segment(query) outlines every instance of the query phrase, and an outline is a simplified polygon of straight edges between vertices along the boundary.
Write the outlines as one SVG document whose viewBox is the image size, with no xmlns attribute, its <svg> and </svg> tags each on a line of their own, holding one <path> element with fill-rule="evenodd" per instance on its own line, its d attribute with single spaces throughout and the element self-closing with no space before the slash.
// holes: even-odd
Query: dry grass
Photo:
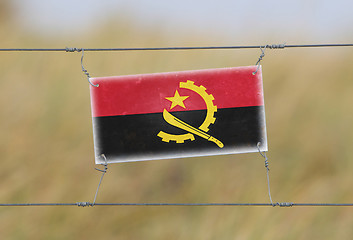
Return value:
<svg viewBox="0 0 353 240">
<path fill-rule="evenodd" d="M 92 201 L 100 175 L 94 169 L 93 148 L 89 96 L 89 86 L 80 70 L 79 53 L 1 53 L 0 58 L 0 151 L 2 157 L 0 175 L 1 183 L 0 202 L 65 202 Z M 352 107 L 353 71 L 351 67 L 352 49 L 317 49 L 268 51 L 263 63 L 263 70 L 272 190 L 274 201 L 313 202 L 353 202 L 353 195 L 351 188 L 353 164 L 350 147 L 353 143 L 353 111 Z M 308 208 L 184 207 L 97 207 L 93 208 L 57 207 L 4 208 L 0 209 L 0 239 L 274 239 L 348 239 L 353 233 L 353 221 L 350 208 Z M 257 154 L 227 156 L 117 164 L 111 165 L 102 185 L 98 198 L 99 202 L 268 202 L 265 170 L 262 158 Z M 86 53 L 85 66 L 93 76 L 103 76 L 251 65 L 258 59 L 259 51 L 193 51 L 171 52 Z M 114 30 L 109 26 L 96 36 L 70 42 L 51 40 L 53 46 L 153 46 L 166 46 L 170 43 L 157 31 L 140 33 L 132 30 L 134 26 L 115 26 Z M 2 47 L 48 47 L 47 40 L 20 32 L 5 34 Z M 207 41 L 191 36 L 173 40 L 180 45 L 205 45 Z M 6 26 L 1 26 L 1 31 L 5 31 Z"/>
</svg>

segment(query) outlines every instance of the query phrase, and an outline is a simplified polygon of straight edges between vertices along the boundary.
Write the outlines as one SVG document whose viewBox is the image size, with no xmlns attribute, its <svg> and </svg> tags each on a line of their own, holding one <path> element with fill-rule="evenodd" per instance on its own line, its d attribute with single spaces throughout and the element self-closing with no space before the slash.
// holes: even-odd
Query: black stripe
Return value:
<svg viewBox="0 0 353 240">
<path fill-rule="evenodd" d="M 216 119 L 215 123 L 210 125 L 207 134 L 218 139 L 224 144 L 224 148 L 219 148 L 216 144 L 196 135 L 194 141 L 187 140 L 183 144 L 177 143 L 172 141 L 168 143 L 161 141 L 157 134 L 162 131 L 173 134 L 185 134 L 187 132 L 170 125 L 163 119 L 162 113 L 130 115 L 122 116 L 97 117 L 93 118 L 96 155 L 104 154 L 109 159 L 121 159 L 134 157 L 139 158 L 145 155 L 153 156 L 162 154 L 195 153 L 195 151 L 199 153 L 213 151 L 217 154 L 220 151 L 231 151 L 237 148 L 252 147 L 256 147 L 257 142 L 264 142 L 266 138 L 265 133 L 264 110 L 264 106 L 255 106 L 251 107 L 218 109 L 215 115 Z M 176 117 L 197 129 L 202 123 L 206 115 L 206 110 L 197 110 L 171 113 Z"/>
</svg>

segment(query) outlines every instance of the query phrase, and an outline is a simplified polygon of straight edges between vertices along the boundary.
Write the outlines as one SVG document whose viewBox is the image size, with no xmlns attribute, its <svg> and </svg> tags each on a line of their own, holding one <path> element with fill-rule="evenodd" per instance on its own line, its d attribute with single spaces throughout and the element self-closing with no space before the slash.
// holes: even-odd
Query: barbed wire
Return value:
<svg viewBox="0 0 353 240">
<path fill-rule="evenodd" d="M 243 49 L 256 49 L 260 48 L 273 49 L 298 48 L 307 48 L 330 47 L 353 47 L 353 43 L 331 43 L 327 44 L 279 44 L 261 45 L 225 46 L 205 46 L 183 47 L 147 47 L 125 48 L 72 48 L 68 47 L 64 48 L 0 48 L 0 51 L 5 52 L 65 52 L 98 51 L 161 51 L 184 50 L 210 50 Z"/>
</svg>

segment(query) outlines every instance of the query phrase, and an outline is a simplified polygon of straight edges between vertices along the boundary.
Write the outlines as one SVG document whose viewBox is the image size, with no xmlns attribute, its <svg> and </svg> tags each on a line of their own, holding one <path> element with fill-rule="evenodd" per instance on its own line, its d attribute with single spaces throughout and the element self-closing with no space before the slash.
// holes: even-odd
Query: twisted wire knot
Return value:
<svg viewBox="0 0 353 240">
<path fill-rule="evenodd" d="M 285 43 L 281 44 L 278 44 L 266 45 L 266 48 L 273 49 L 284 49 L 286 47 L 285 44 Z"/>
<path fill-rule="evenodd" d="M 78 202 L 75 204 L 79 207 L 95 206 L 91 203 L 89 202 L 88 202 Z"/>
<path fill-rule="evenodd" d="M 282 203 L 278 202 L 271 205 L 274 207 L 278 206 L 281 207 L 291 207 L 295 204 L 292 202 L 280 202 Z"/>
<path fill-rule="evenodd" d="M 84 50 L 81 48 L 77 48 L 73 47 L 75 48 L 66 47 L 65 50 L 67 52 L 80 52 Z"/>
<path fill-rule="evenodd" d="M 265 161 L 265 166 L 269 171 L 269 163 L 267 158 Z"/>
</svg>

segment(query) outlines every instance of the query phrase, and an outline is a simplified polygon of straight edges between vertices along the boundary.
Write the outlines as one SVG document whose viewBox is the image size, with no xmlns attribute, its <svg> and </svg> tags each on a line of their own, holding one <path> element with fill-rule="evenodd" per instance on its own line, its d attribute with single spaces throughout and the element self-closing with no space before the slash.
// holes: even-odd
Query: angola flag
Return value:
<svg viewBox="0 0 353 240">
<path fill-rule="evenodd" d="M 190 71 L 108 77 L 91 78 L 92 84 L 99 84 L 99 87 L 90 86 L 93 124 L 94 145 L 97 165 L 103 163 L 103 153 L 109 163 L 116 162 L 136 161 L 226 154 L 253 152 L 258 151 L 257 145 L 260 141 L 260 147 L 261 151 L 267 151 L 267 142 L 265 122 L 264 103 L 261 69 L 253 76 L 256 66 Z"/>
</svg>

